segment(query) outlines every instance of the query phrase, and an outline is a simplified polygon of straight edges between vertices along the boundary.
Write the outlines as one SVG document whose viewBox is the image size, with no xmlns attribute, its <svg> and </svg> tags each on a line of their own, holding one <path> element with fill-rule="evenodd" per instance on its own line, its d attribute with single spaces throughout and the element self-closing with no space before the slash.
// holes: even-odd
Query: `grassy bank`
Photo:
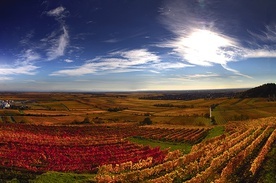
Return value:
<svg viewBox="0 0 276 183">
<path fill-rule="evenodd" d="M 129 140 L 134 143 L 145 145 L 147 145 L 153 147 L 161 147 L 159 148 L 163 150 L 166 149 L 170 149 L 170 151 L 179 150 L 183 153 L 186 154 L 188 154 L 190 152 L 192 145 L 188 143 L 184 143 L 166 142 L 160 141 L 147 139 L 139 137 L 132 137 L 127 140 Z"/>
</svg>

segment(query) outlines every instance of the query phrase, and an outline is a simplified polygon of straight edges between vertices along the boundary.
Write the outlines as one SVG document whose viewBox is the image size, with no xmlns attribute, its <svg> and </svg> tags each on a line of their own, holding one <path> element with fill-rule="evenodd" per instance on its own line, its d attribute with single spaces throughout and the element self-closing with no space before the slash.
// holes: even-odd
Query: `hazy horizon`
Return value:
<svg viewBox="0 0 276 183">
<path fill-rule="evenodd" d="M 248 88 L 229 88 L 211 89 L 199 89 L 181 90 L 93 90 L 89 91 L 85 90 L 86 91 L 78 90 L 40 90 L 42 91 L 36 90 L 38 91 L 32 90 L 14 90 L 8 91 L 0 90 L 0 93 L 40 93 L 137 93 L 135 92 L 140 93 L 146 92 L 144 93 L 151 92 L 161 92 L 159 93 L 165 92 L 169 92 L 167 93 L 174 92 L 183 92 L 202 91 L 223 91 L 227 90 L 232 91 L 237 90 L 245 90 L 250 89 L 255 87 L 250 87 Z"/>
</svg>

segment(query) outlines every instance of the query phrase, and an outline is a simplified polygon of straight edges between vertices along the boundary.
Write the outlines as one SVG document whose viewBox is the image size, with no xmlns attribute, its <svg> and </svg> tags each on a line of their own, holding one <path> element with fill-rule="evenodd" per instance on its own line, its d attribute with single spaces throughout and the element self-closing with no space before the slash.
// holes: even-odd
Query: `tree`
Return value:
<svg viewBox="0 0 276 183">
<path fill-rule="evenodd" d="M 211 122 L 213 125 L 217 125 L 216 121 L 214 116 L 211 117 Z"/>
<path fill-rule="evenodd" d="M 151 119 L 148 117 L 147 117 L 139 124 L 144 125 L 151 125 L 152 123 Z"/>
<path fill-rule="evenodd" d="M 87 117 L 85 117 L 82 123 L 86 124 L 90 123 L 90 119 Z"/>
</svg>

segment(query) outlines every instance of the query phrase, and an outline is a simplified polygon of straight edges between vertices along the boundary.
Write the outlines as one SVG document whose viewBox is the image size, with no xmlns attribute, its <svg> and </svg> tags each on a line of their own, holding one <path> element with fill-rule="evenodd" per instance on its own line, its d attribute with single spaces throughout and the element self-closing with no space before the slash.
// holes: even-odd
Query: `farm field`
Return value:
<svg viewBox="0 0 276 183">
<path fill-rule="evenodd" d="M 154 124 L 159 124 L 192 125 L 208 126 L 212 125 L 209 118 L 211 105 L 216 105 L 212 112 L 212 115 L 218 124 L 224 124 L 229 121 L 253 119 L 276 116 L 276 102 L 268 102 L 266 99 L 260 98 L 245 99 L 233 98 L 198 99 L 194 100 L 157 100 L 141 99 L 143 96 L 158 95 L 154 93 L 149 94 L 140 92 L 142 93 L 104 93 L 100 94 L 62 93 L 4 93 L 0 96 L 0 100 L 5 100 L 24 101 L 24 105 L 29 107 L 24 109 L 6 109 L 0 110 L 0 115 L 4 121 L 11 122 L 6 116 L 10 116 L 14 118 L 14 122 L 34 123 L 39 124 L 39 121 L 55 125 L 81 122 L 86 118 L 92 123 L 132 122 L 141 122 L 146 116 L 150 117 Z M 34 117 L 39 118 L 42 120 L 34 120 Z"/>
<path fill-rule="evenodd" d="M 0 109 L 0 182 L 12 180 L 22 182 L 123 182 L 263 182 L 275 182 L 275 170 L 276 102 L 267 101 L 262 98 L 243 99 L 233 98 L 199 99 L 193 100 L 150 100 L 141 98 L 147 93 L 107 93 L 103 94 L 59 93 L 2 93 L 0 100 L 6 100 L 21 101 L 25 108 Z M 151 121 L 152 125 L 145 125 L 141 123 L 147 119 Z M 215 123 L 210 120 L 210 106 L 212 106 L 212 117 Z"/>
</svg>

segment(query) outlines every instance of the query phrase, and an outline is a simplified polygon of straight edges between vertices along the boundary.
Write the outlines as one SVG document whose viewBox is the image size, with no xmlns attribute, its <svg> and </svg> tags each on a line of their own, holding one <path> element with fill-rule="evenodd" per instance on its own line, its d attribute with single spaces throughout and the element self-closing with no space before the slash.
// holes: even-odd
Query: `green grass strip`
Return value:
<svg viewBox="0 0 276 183">
<path fill-rule="evenodd" d="M 160 147 L 160 149 L 164 150 L 169 148 L 171 150 L 169 151 L 180 150 L 182 153 L 187 154 L 191 151 L 192 145 L 188 143 L 184 143 L 170 142 L 166 141 L 166 142 L 154 140 L 142 138 L 143 137 L 130 137 L 132 138 L 128 138 L 128 140 L 134 143 L 145 145 L 147 145 L 151 147 Z"/>
<path fill-rule="evenodd" d="M 271 183 L 275 183 L 276 181 L 276 175 L 275 177 L 276 168 L 275 163 L 276 165 L 276 144 L 274 143 L 271 149 L 267 155 L 264 162 L 263 163 L 262 168 L 261 168 L 256 176 L 255 180 L 257 181 L 258 178 L 258 182 Z"/>
<path fill-rule="evenodd" d="M 32 183 L 58 183 L 81 183 L 96 182 L 95 178 L 95 174 L 80 174 L 70 173 L 52 172 L 47 172 L 43 174 L 38 176 L 37 176 L 35 180 L 29 181 Z"/>
<path fill-rule="evenodd" d="M 223 134 L 225 129 L 225 127 L 223 126 L 216 126 L 214 127 L 209 131 L 207 136 L 206 136 L 204 140 L 207 139 L 209 139 Z"/>
</svg>

